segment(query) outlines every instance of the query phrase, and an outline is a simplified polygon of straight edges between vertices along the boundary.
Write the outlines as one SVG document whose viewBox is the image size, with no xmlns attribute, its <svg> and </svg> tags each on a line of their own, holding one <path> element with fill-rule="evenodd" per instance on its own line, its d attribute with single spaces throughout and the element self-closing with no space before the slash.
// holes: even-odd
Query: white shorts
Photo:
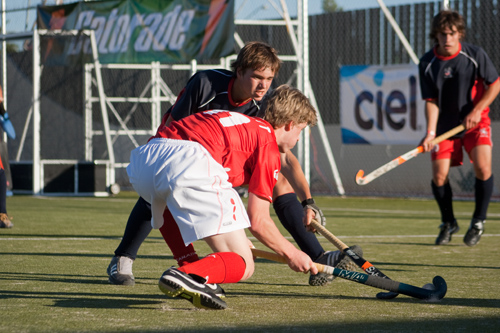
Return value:
<svg viewBox="0 0 500 333">
<path fill-rule="evenodd" d="M 151 204 L 153 228 L 160 228 L 163 224 L 163 212 L 167 205 L 178 225 L 186 245 L 209 236 L 225 233 L 250 227 L 250 222 L 245 207 L 238 194 L 232 187 L 227 174 L 222 165 L 216 162 L 204 147 L 198 143 L 189 141 L 155 138 L 147 144 L 134 149 L 131 153 L 131 161 L 127 169 L 129 179 L 134 188 L 140 196 Z"/>
</svg>

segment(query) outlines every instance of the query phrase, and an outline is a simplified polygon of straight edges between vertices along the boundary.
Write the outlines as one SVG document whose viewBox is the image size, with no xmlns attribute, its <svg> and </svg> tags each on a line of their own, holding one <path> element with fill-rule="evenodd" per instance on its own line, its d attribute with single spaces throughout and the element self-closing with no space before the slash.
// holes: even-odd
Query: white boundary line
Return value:
<svg viewBox="0 0 500 333">
<path fill-rule="evenodd" d="M 369 213 L 396 214 L 419 215 L 439 215 L 439 210 L 438 212 L 437 207 L 435 211 L 418 211 L 396 210 L 373 209 L 351 208 L 339 208 L 323 207 L 322 211 L 358 212 Z M 57 197 L 39 196 L 41 197 L 34 197 L 35 199 L 50 200 L 55 200 L 60 201 L 61 199 L 78 200 L 95 200 L 95 198 L 77 197 L 67 197 L 63 198 Z M 126 202 L 133 202 L 137 201 L 137 198 L 99 198 L 99 201 Z M 472 212 L 455 212 L 455 215 L 464 216 L 470 216 Z M 492 213 L 488 212 L 488 217 L 500 217 L 500 213 Z"/>
<path fill-rule="evenodd" d="M 83 238 L 75 237 L 60 237 L 62 238 L 54 237 L 0 237 L 0 241 L 80 241 L 78 240 L 87 241 L 93 241 L 100 240 L 104 241 L 113 240 L 120 240 L 122 237 L 108 237 L 104 238 L 98 237 L 87 237 Z M 398 238 L 435 238 L 435 235 L 371 235 L 349 236 L 338 236 L 338 238 L 347 239 L 374 239 L 381 238 L 385 239 Z M 482 237 L 500 237 L 500 234 L 483 234 Z M 254 237 L 250 235 L 249 239 L 254 240 L 258 240 Z M 153 237 L 158 239 L 158 241 L 164 241 L 159 237 Z M 294 239 L 292 237 L 288 236 L 284 238 L 290 239 Z M 325 238 L 319 234 L 318 237 Z"/>
<path fill-rule="evenodd" d="M 396 210 L 370 209 L 350 208 L 321 208 L 322 211 L 337 211 L 354 212 L 373 213 L 396 214 L 401 214 L 424 215 L 430 215 L 435 214 L 439 215 L 439 210 L 433 211 L 418 211 Z M 463 216 L 467 215 L 471 215 L 471 212 L 456 212 L 453 214 Z M 500 213 L 492 213 L 488 212 L 487 216 L 496 217 L 500 217 Z"/>
</svg>

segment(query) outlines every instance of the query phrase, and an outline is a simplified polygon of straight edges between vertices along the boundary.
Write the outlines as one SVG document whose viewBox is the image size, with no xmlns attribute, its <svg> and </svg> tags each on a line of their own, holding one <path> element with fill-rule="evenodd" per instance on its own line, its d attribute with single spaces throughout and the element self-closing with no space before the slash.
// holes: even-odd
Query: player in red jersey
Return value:
<svg viewBox="0 0 500 333">
<path fill-rule="evenodd" d="M 421 143 L 426 151 L 431 151 L 433 178 L 431 184 L 433 193 L 440 209 L 442 218 L 441 230 L 435 242 L 437 246 L 446 244 L 451 240 L 452 234 L 458 231 L 459 227 L 454 215 L 452 205 L 452 190 L 448 178 L 450 167 L 462 165 L 462 148 L 464 148 L 473 164 L 476 179 L 475 184 L 475 193 L 476 205 L 469 228 L 464 237 L 465 244 L 469 246 L 476 245 L 484 231 L 487 209 L 493 191 L 492 156 L 492 145 L 489 112 L 489 107 L 500 91 L 499 75 L 492 62 L 482 48 L 461 41 L 465 36 L 465 23 L 462 16 L 455 11 L 443 10 L 434 17 L 430 36 L 437 45 L 422 57 L 419 64 L 420 81 L 422 96 L 426 101 L 427 134 Z M 464 124 L 466 131 L 457 136 L 433 146 L 430 141 L 439 135 L 459 125 Z"/>
<path fill-rule="evenodd" d="M 267 44 L 260 42 L 250 42 L 245 45 L 232 65 L 233 71 L 221 69 L 201 71 L 192 76 L 178 97 L 176 102 L 162 118 L 162 125 L 205 110 L 220 109 L 239 112 L 249 116 L 262 116 L 261 101 L 279 70 L 281 63 L 275 50 Z M 289 150 L 282 163 L 282 171 L 285 177 L 281 173 L 273 193 L 273 206 L 280 221 L 297 243 L 301 250 L 305 252 L 316 262 L 332 265 L 339 256 L 339 251 L 325 251 L 314 234 L 306 231 L 302 221 L 303 211 L 309 212 L 309 220 L 314 216 L 321 222 L 325 222 L 324 215 L 314 202 L 307 182 L 297 159 Z M 132 272 L 132 264 L 136 257 L 139 248 L 151 231 L 151 210 L 149 205 L 144 199 L 139 198 L 129 217 L 123 237 L 107 270 L 110 282 L 114 284 L 133 285 L 135 281 Z M 199 259 L 192 245 L 186 247 L 181 246 L 177 249 L 172 245 L 173 254 L 179 265 Z M 324 285 L 333 279 L 333 275 L 322 273 L 310 276 L 309 281 L 310 285 Z M 347 268 L 351 261 L 347 258 L 340 262 L 341 267 Z M 303 203 L 297 200 L 297 195 Z"/>
<path fill-rule="evenodd" d="M 160 289 L 169 296 L 188 299 L 196 306 L 203 308 L 224 309 L 227 305 L 216 293 L 213 284 L 238 282 L 250 278 L 254 271 L 253 257 L 244 229 L 248 228 L 255 237 L 265 245 L 288 260 L 289 267 L 295 271 L 317 273 L 317 269 L 310 257 L 298 249 L 282 236 L 269 214 L 269 208 L 281 166 L 281 156 L 294 147 L 302 130 L 308 125 L 315 125 L 317 120 L 315 111 L 307 98 L 298 90 L 282 84 L 268 98 L 266 110 L 263 119 L 246 116 L 240 113 L 217 110 L 207 111 L 186 117 L 158 130 L 157 134 L 145 145 L 133 150 L 127 170 L 131 184 L 143 199 L 149 202 L 152 208 L 152 224 L 171 239 L 173 233 L 186 245 L 200 239 L 204 239 L 214 252 L 204 258 L 177 268 L 171 267 L 164 272 L 159 282 Z M 249 185 L 248 209 L 232 186 Z M 176 223 L 163 219 L 166 206 Z"/>
</svg>

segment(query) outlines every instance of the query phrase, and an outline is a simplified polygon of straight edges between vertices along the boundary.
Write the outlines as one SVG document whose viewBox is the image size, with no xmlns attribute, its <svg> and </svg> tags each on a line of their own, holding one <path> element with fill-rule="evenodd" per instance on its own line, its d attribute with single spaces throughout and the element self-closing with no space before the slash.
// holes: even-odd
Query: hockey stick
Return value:
<svg viewBox="0 0 500 333">
<path fill-rule="evenodd" d="M 396 158 L 375 170 L 364 177 L 364 170 L 359 170 L 356 175 L 355 180 L 358 185 L 365 185 L 405 162 L 423 152 L 423 146 L 418 146 L 418 147 Z M 457 134 L 465 129 L 464 125 L 459 125 L 432 140 L 430 143 L 437 144 Z"/>
<path fill-rule="evenodd" d="M 424 288 L 420 288 L 377 276 L 373 276 L 362 273 L 350 271 L 315 263 L 318 271 L 363 284 L 376 288 L 382 289 L 420 299 L 434 301 L 442 299 L 445 295 L 447 290 L 447 285 L 444 279 L 439 276 L 435 276 L 433 280 L 432 287 L 428 289 Z M 287 264 L 287 260 L 283 257 L 277 254 L 256 249 L 252 249 L 253 256 Z"/>
<path fill-rule="evenodd" d="M 368 274 L 373 276 L 377 276 L 389 279 L 388 277 L 369 262 L 355 253 L 354 251 L 319 223 L 317 220 L 313 219 L 311 225 L 322 235 L 328 240 L 336 247 L 346 255 L 357 265 L 361 268 Z M 377 298 L 382 299 L 392 299 L 398 296 L 398 293 L 392 292 L 381 292 L 376 295 Z"/>
</svg>

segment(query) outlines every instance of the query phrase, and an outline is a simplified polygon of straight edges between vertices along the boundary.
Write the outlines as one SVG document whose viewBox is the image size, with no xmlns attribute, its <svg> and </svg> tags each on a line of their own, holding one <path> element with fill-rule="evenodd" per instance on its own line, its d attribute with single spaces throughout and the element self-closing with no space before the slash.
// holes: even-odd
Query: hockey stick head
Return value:
<svg viewBox="0 0 500 333">
<path fill-rule="evenodd" d="M 447 289 L 447 285 L 444 279 L 440 276 L 435 276 L 433 280 L 432 287 L 429 283 L 423 287 L 425 289 L 430 288 L 428 289 L 433 291 L 432 292 L 426 300 L 429 301 L 433 302 L 441 300 L 446 295 Z"/>
<path fill-rule="evenodd" d="M 365 183 L 365 179 L 363 178 L 364 174 L 364 172 L 363 170 L 359 170 L 357 173 L 355 178 L 356 184 L 360 185 L 364 185 Z"/>
<path fill-rule="evenodd" d="M 444 279 L 439 276 L 435 276 L 432 283 L 427 284 L 422 287 L 421 291 L 425 291 L 425 292 L 412 296 L 431 302 L 436 302 L 442 299 L 445 295 L 447 291 L 447 285 Z M 381 299 L 388 300 L 396 297 L 400 294 L 395 292 L 389 291 L 391 292 L 380 292 L 376 295 L 377 299 Z"/>
</svg>

